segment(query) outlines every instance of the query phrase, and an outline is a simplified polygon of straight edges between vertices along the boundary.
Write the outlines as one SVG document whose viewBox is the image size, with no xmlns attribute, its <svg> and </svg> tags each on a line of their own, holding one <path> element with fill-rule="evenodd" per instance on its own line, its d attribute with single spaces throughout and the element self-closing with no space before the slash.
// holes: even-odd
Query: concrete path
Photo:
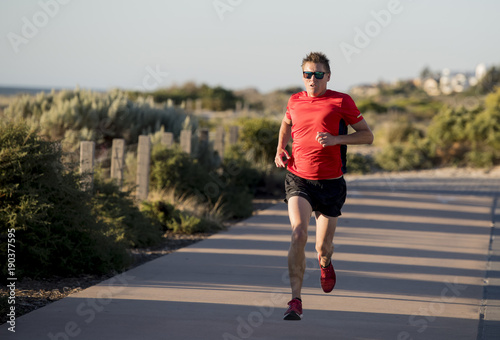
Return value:
<svg viewBox="0 0 500 340">
<path fill-rule="evenodd" d="M 336 288 L 329 294 L 322 293 L 319 282 L 319 270 L 314 249 L 314 224 L 312 219 L 307 248 L 307 267 L 303 292 L 303 321 L 283 321 L 282 316 L 290 296 L 286 257 L 290 238 L 289 223 L 285 204 L 278 204 L 213 237 L 153 261 L 17 319 L 15 333 L 9 332 L 7 324 L 0 327 L 0 339 L 121 339 L 349 339 L 454 339 L 499 339 L 498 333 L 486 334 L 498 326 L 499 319 L 495 319 L 495 299 L 488 315 L 484 281 L 500 277 L 490 243 L 496 200 L 490 195 L 472 196 L 448 192 L 432 193 L 389 190 L 370 190 L 353 182 L 336 234 L 334 261 L 338 279 Z"/>
</svg>

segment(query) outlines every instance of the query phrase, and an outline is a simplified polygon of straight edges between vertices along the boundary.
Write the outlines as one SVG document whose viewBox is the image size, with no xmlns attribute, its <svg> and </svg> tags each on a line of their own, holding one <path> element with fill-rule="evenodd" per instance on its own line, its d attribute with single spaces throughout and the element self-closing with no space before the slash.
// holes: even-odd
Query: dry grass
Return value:
<svg viewBox="0 0 500 340">
<path fill-rule="evenodd" d="M 221 225 L 224 219 L 222 213 L 222 205 L 219 199 L 213 207 L 210 207 L 206 204 L 200 203 L 197 197 L 192 195 L 184 195 L 180 196 L 175 194 L 175 188 L 170 189 L 154 190 L 149 193 L 148 201 L 153 202 L 165 202 L 175 206 L 176 209 L 194 216 L 206 218 L 220 223 Z"/>
</svg>

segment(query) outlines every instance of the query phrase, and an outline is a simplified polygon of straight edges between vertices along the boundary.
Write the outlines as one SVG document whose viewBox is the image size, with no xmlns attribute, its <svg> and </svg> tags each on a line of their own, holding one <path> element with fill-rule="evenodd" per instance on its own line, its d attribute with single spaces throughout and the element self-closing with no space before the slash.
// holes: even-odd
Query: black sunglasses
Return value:
<svg viewBox="0 0 500 340">
<path fill-rule="evenodd" d="M 303 77 L 309 79 L 311 79 L 313 75 L 314 75 L 316 79 L 323 79 L 326 72 L 315 72 L 303 71 Z"/>
</svg>

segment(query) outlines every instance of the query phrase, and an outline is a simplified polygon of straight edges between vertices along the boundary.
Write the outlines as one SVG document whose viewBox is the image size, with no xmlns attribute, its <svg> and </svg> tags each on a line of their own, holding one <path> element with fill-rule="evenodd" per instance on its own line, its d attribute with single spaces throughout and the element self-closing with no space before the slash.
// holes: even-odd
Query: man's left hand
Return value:
<svg viewBox="0 0 500 340">
<path fill-rule="evenodd" d="M 317 132 L 316 140 L 322 145 L 322 147 L 337 145 L 336 136 L 334 136 L 329 133 L 325 132 Z"/>
</svg>

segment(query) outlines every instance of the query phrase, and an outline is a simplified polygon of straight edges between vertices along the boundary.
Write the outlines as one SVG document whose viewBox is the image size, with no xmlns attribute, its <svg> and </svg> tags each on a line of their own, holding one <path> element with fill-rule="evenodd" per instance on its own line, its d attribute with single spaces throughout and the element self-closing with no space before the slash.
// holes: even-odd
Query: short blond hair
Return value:
<svg viewBox="0 0 500 340">
<path fill-rule="evenodd" d="M 325 67 L 328 73 L 331 73 L 330 69 L 329 60 L 324 53 L 320 52 L 311 52 L 302 60 L 302 64 L 301 67 L 303 68 L 305 64 L 309 62 L 323 64 Z"/>
</svg>

